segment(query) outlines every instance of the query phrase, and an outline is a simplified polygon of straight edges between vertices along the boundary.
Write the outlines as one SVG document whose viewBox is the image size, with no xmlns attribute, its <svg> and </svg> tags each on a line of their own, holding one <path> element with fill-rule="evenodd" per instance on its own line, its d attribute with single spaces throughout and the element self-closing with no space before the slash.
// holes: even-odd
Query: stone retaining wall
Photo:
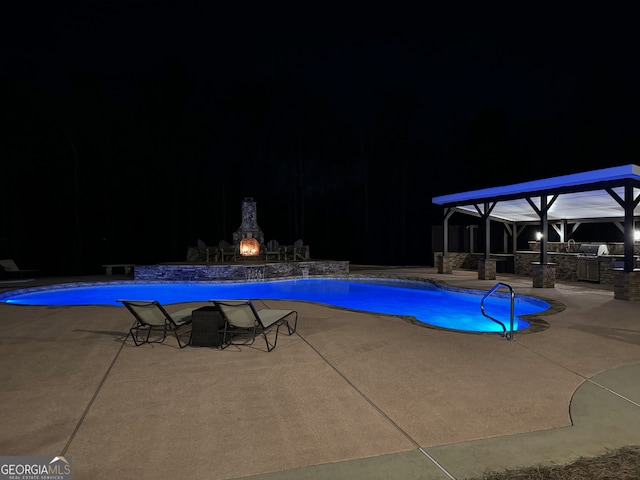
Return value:
<svg viewBox="0 0 640 480">
<path fill-rule="evenodd" d="M 279 278 L 317 276 L 349 274 L 349 261 L 312 261 L 300 262 L 291 262 L 240 264 L 174 264 L 136 265 L 134 269 L 134 280 L 180 280 L 184 281 L 193 280 L 199 281 L 212 280 L 237 280 L 250 281 Z"/>
</svg>

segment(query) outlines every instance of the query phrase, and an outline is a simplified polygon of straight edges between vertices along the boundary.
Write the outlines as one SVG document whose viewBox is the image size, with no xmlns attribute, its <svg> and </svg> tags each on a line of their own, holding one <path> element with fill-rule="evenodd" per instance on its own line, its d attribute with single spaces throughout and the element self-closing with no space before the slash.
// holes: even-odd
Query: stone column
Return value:
<svg viewBox="0 0 640 480">
<path fill-rule="evenodd" d="M 496 259 L 482 259 L 478 261 L 478 280 L 496 280 Z"/>
<path fill-rule="evenodd" d="M 614 298 L 616 299 L 630 301 L 640 301 L 640 271 L 626 272 L 622 270 L 615 270 L 613 275 L 614 287 Z"/>
<path fill-rule="evenodd" d="M 538 262 L 534 262 L 532 265 L 533 288 L 554 288 L 555 284 L 555 264 L 541 264 Z"/>
<path fill-rule="evenodd" d="M 451 274 L 452 272 L 452 264 L 450 259 L 449 258 L 442 255 L 438 255 L 436 259 L 437 269 L 438 273 L 445 274 Z"/>
</svg>

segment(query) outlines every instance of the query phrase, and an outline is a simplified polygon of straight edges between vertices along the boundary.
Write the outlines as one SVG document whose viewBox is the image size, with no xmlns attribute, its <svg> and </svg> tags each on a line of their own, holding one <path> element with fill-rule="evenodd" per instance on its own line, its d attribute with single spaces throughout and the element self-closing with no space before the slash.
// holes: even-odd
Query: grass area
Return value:
<svg viewBox="0 0 640 480">
<path fill-rule="evenodd" d="M 563 465 L 539 466 L 508 470 L 501 472 L 488 472 L 482 476 L 467 480 L 594 480 L 640 480 L 640 446 L 629 446 L 595 457 L 582 457 L 571 463 Z"/>
</svg>

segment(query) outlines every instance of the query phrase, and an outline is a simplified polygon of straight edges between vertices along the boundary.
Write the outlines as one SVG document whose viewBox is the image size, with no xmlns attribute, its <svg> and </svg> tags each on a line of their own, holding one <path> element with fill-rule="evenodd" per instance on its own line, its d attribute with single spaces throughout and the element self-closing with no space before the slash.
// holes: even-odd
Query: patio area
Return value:
<svg viewBox="0 0 640 480">
<path fill-rule="evenodd" d="M 557 282 L 554 288 L 531 288 L 531 278 L 498 273 L 496 280 L 479 280 L 476 270 L 439 274 L 433 267 L 398 268 L 350 266 L 353 274 L 431 278 L 454 287 L 488 290 L 498 282 L 508 283 L 517 293 L 563 303 L 565 310 L 542 317 L 550 328 L 536 333 L 516 332 L 514 343 L 497 335 L 461 333 L 414 325 L 403 318 L 357 312 L 304 302 L 265 301 L 269 307 L 299 311 L 298 331 L 292 336 L 280 335 L 276 349 L 267 354 L 263 344 L 223 349 L 189 347 L 181 350 L 170 336 L 165 343 L 136 347 L 127 335 L 134 318 L 124 307 L 35 307 L 0 304 L 0 416 L 0 455 L 71 456 L 74 480 L 125 478 L 152 479 L 353 479 L 463 479 L 494 470 L 539 464 L 566 463 L 583 456 L 595 456 L 624 445 L 640 445 L 640 303 L 613 299 L 613 291 L 598 284 Z M 120 280 L 122 275 L 40 280 L 28 283 L 0 284 L 0 291 L 51 282 Z M 167 306 L 171 312 L 206 302 Z"/>
</svg>

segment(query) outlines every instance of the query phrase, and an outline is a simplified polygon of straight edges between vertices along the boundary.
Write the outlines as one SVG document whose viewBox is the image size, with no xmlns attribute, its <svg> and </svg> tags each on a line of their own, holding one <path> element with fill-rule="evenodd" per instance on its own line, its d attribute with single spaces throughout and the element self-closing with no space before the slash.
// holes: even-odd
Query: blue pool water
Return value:
<svg viewBox="0 0 640 480">
<path fill-rule="evenodd" d="M 422 323 L 449 329 L 478 332 L 502 332 L 502 327 L 481 315 L 480 302 L 486 292 L 445 288 L 428 282 L 373 279 L 299 279 L 297 280 L 265 281 L 253 283 L 170 282 L 141 282 L 137 281 L 72 284 L 32 288 L 0 294 L 0 302 L 21 305 L 61 306 L 84 305 L 120 305 L 117 299 L 156 300 L 163 304 L 169 304 L 217 299 L 271 299 L 308 301 L 361 311 L 414 317 Z M 485 301 L 485 312 L 504 323 L 508 329 L 510 318 L 510 296 L 505 293 L 496 293 Z M 541 312 L 549 308 L 549 304 L 539 299 L 515 295 L 515 316 Z M 529 323 L 517 317 L 514 324 L 514 331 L 529 327 Z"/>
</svg>

